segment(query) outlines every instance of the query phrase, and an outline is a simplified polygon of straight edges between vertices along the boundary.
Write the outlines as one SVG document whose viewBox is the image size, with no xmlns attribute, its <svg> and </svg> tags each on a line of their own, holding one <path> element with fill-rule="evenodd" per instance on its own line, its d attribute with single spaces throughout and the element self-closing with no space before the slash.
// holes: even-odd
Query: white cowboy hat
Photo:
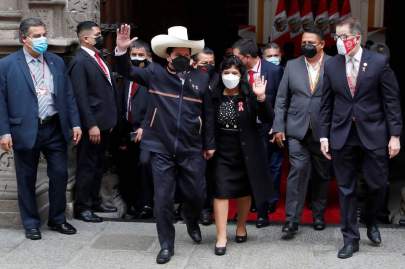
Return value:
<svg viewBox="0 0 405 269">
<path fill-rule="evenodd" d="M 168 35 L 158 35 L 152 38 L 151 43 L 151 47 L 153 52 L 158 56 L 162 58 L 166 58 L 167 56 L 166 50 L 170 47 L 182 47 L 191 49 L 191 56 L 202 51 L 205 44 L 204 40 L 200 40 L 196 41 L 190 40 L 188 38 L 187 28 L 180 26 L 173 26 L 168 29 Z"/>
</svg>

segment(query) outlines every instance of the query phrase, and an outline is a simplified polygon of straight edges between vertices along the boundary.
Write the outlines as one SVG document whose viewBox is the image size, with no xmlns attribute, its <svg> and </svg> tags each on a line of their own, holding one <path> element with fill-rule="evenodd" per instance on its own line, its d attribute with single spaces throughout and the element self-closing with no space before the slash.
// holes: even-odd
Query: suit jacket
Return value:
<svg viewBox="0 0 405 269">
<path fill-rule="evenodd" d="M 304 56 L 289 61 L 285 69 L 283 77 L 278 90 L 275 107 L 275 119 L 273 127 L 273 132 L 284 132 L 286 136 L 301 140 L 304 138 L 309 128 L 312 128 L 312 134 L 315 140 L 319 142 L 319 117 L 321 101 L 323 81 L 324 65 L 331 57 L 325 54 L 321 66 L 319 80 L 317 85 L 313 93 L 311 94 L 309 78 Z"/>
<path fill-rule="evenodd" d="M 70 75 L 77 101 L 81 119 L 85 130 L 97 125 L 100 130 L 107 130 L 115 127 L 118 119 L 117 97 L 114 79 L 111 77 L 111 83 L 100 67 L 96 60 L 90 56 L 87 52 L 82 49 L 79 49 L 75 56 L 69 64 L 68 73 Z M 111 76 L 113 75 L 110 69 Z"/>
<path fill-rule="evenodd" d="M 339 150 L 345 145 L 351 128 L 354 123 L 359 138 L 363 146 L 370 150 L 387 147 L 389 136 L 400 136 L 402 127 L 402 122 L 400 102 L 400 91 L 394 73 L 390 67 L 387 58 L 380 54 L 363 49 L 363 52 L 358 72 L 355 95 L 352 97 L 347 81 L 346 74 L 345 56 L 337 55 L 327 62 L 325 69 L 321 113 L 321 137 L 329 138 L 331 147 L 333 149 Z"/>
<path fill-rule="evenodd" d="M 0 60 L 0 136 L 6 134 L 11 134 L 13 141 L 13 148 L 19 150 L 23 150 L 32 149 L 36 142 L 38 130 L 38 101 L 35 90 L 34 84 L 22 49 Z M 71 141 L 71 127 L 80 127 L 80 120 L 75 98 L 72 91 L 72 86 L 69 77 L 65 75 L 65 65 L 63 60 L 58 56 L 49 52 L 45 52 L 44 58 L 53 76 L 54 86 L 54 97 L 55 107 L 58 112 L 61 129 L 66 142 Z"/>
<path fill-rule="evenodd" d="M 148 106 L 148 102 L 149 96 L 148 89 L 144 86 L 138 84 L 138 88 L 134 96 L 131 97 L 129 101 L 131 108 L 132 115 L 133 121 L 132 127 L 134 131 L 139 128 L 146 128 L 143 126 L 146 113 Z M 122 113 L 121 119 L 122 118 L 126 121 L 127 111 L 127 104 L 129 92 L 130 80 L 124 80 L 123 100 Z"/>
<path fill-rule="evenodd" d="M 265 76 L 263 77 L 267 80 L 266 91 L 266 96 L 270 98 L 271 104 L 273 108 L 274 106 L 276 97 L 280 82 L 282 78 L 283 74 L 283 68 L 279 66 L 273 64 L 265 60 L 261 59 L 261 76 Z"/>
</svg>

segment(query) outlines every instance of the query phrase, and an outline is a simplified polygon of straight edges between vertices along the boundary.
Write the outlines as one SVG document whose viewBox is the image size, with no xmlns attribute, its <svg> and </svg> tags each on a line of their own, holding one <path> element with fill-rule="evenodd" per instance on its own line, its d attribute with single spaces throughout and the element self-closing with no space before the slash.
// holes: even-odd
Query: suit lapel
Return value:
<svg viewBox="0 0 405 269">
<path fill-rule="evenodd" d="M 31 74 L 27 63 L 26 60 L 23 50 L 21 49 L 18 54 L 19 66 L 26 79 L 29 86 L 33 94 L 36 96 L 35 88 Z"/>
<path fill-rule="evenodd" d="M 349 98 L 353 98 L 353 96 L 352 96 L 348 82 L 346 71 L 346 60 L 345 56 L 340 55 L 339 60 L 339 65 L 343 67 L 341 68 L 337 67 L 338 76 L 339 76 L 341 81 L 344 81 L 344 93 L 346 93 Z"/>
<path fill-rule="evenodd" d="M 322 81 L 323 81 L 324 69 L 324 64 L 327 57 L 327 56 L 328 55 L 324 54 L 320 68 L 319 78 L 316 86 L 313 93 L 312 92 L 313 96 L 321 87 Z"/>
<path fill-rule="evenodd" d="M 369 60 L 369 55 L 366 49 L 363 49 L 361 60 L 359 66 L 359 67 L 356 84 L 356 88 L 354 96 L 355 97 L 357 96 L 359 91 L 360 87 L 365 71 L 363 71 L 363 67 L 366 62 L 367 64 L 368 58 Z M 366 68 L 365 69 L 366 71 Z"/>
<path fill-rule="evenodd" d="M 311 90 L 309 79 L 309 77 L 308 70 L 306 64 L 305 59 L 302 55 L 301 58 L 299 62 L 300 64 L 300 69 L 304 71 L 299 73 L 303 74 L 303 79 L 305 87 L 304 93 L 305 92 L 308 96 L 312 95 Z"/>
<path fill-rule="evenodd" d="M 55 65 L 53 61 L 46 52 L 44 55 L 44 60 L 45 60 L 48 67 L 51 73 L 53 78 L 54 93 L 55 97 L 57 95 L 59 82 L 58 80 L 57 71 Z"/>
<path fill-rule="evenodd" d="M 107 81 L 110 85 L 111 84 L 108 78 L 104 72 L 101 68 L 97 61 L 85 51 L 86 50 L 81 49 L 82 54 L 86 57 L 91 61 L 93 62 L 96 67 L 102 75 Z M 109 71 L 111 75 L 111 71 L 109 69 Z M 108 66 L 107 67 L 108 69 Z"/>
</svg>

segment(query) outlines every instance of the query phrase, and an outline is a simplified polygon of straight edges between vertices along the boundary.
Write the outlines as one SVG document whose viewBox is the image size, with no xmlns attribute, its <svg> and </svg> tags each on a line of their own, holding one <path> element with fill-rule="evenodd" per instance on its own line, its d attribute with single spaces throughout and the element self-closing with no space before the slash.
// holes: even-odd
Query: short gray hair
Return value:
<svg viewBox="0 0 405 269">
<path fill-rule="evenodd" d="M 357 34 L 362 35 L 362 27 L 360 22 L 357 18 L 351 17 L 350 16 L 348 17 L 343 19 L 336 24 L 336 27 L 340 27 L 346 25 L 348 25 L 351 33 L 353 34 Z"/>
<path fill-rule="evenodd" d="M 28 36 L 30 27 L 43 26 L 45 29 L 46 27 L 46 26 L 44 22 L 39 18 L 32 17 L 34 18 L 28 18 L 21 21 L 19 28 L 20 37 L 26 37 Z"/>
</svg>

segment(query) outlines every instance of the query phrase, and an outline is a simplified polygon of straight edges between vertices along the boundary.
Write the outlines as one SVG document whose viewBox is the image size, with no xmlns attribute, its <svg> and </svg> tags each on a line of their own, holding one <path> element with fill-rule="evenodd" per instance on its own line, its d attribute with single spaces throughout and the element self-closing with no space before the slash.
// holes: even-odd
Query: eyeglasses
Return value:
<svg viewBox="0 0 405 269">
<path fill-rule="evenodd" d="M 356 35 L 348 34 L 340 34 L 342 35 L 333 34 L 333 38 L 336 42 L 339 38 L 340 39 L 343 41 L 347 40 L 350 36 L 351 37 Z"/>
</svg>

